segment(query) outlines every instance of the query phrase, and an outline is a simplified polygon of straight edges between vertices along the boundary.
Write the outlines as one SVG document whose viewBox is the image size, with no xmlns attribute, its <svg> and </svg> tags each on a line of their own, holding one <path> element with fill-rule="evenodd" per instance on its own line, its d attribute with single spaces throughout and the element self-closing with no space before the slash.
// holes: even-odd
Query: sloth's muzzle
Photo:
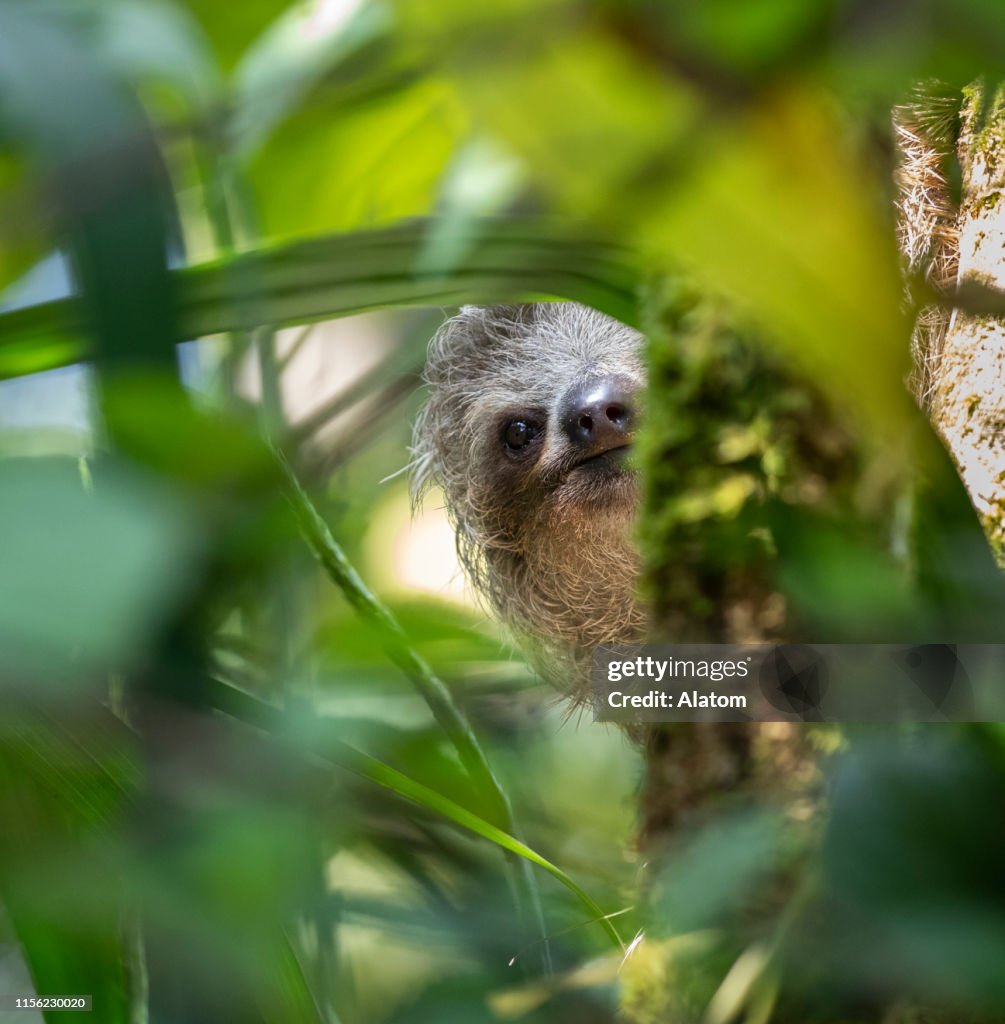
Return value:
<svg viewBox="0 0 1005 1024">
<path fill-rule="evenodd" d="M 559 407 L 559 423 L 578 466 L 611 453 L 620 453 L 630 447 L 635 436 L 637 415 L 636 397 L 637 388 L 623 378 L 616 377 L 592 378 L 571 389 Z"/>
</svg>

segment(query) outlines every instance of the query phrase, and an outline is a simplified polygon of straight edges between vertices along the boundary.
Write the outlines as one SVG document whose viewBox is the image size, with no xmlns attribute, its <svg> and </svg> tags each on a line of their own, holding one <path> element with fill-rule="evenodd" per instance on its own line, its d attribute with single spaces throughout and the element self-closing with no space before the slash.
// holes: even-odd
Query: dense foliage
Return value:
<svg viewBox="0 0 1005 1024">
<path fill-rule="evenodd" d="M 549 0 L 283 2 L 279 0 L 1 0 L 0 5 L 0 402 L 31 406 L 34 387 L 85 361 L 86 418 L 3 419 L 0 448 L 0 990 L 92 995 L 101 1022 L 607 1020 L 623 1000 L 644 1020 L 666 996 L 661 949 L 675 948 L 674 1004 L 711 1021 L 764 1021 L 794 1002 L 830 1019 L 873 1019 L 899 996 L 972 1014 L 1005 1011 L 1005 895 L 1000 867 L 1005 732 L 998 726 L 823 736 L 834 781 L 829 815 L 714 809 L 671 850 L 659 901 L 638 906 L 632 841 L 637 755 L 619 735 L 589 723 L 568 726 L 479 615 L 428 597 L 374 596 L 366 582 L 389 541 L 375 511 L 402 497 L 408 433 L 424 345 L 444 306 L 543 297 L 581 300 L 650 331 L 656 366 L 645 543 L 658 593 L 684 538 L 691 580 L 715 577 L 750 516 L 776 516 L 770 585 L 785 590 L 819 638 L 1000 640 L 1001 583 L 964 497 L 905 389 L 910 335 L 891 224 L 889 110 L 919 79 L 940 78 L 951 93 L 981 74 L 1000 77 L 1005 29 L 993 0 L 907 5 Z M 808 382 L 842 444 L 878 469 L 873 494 L 910 497 L 911 525 L 849 500 L 794 520 L 771 487 L 806 471 L 795 428 L 817 420 L 802 391 L 774 387 L 789 376 Z M 289 421 L 284 380 L 302 338 L 285 329 L 377 310 L 386 346 L 374 369 L 305 420 Z M 619 974 L 626 947 L 645 924 L 654 940 L 633 949 L 637 970 Z M 705 345 L 727 360 L 725 380 L 705 379 Z M 737 379 L 733 351 L 771 373 Z"/>
</svg>

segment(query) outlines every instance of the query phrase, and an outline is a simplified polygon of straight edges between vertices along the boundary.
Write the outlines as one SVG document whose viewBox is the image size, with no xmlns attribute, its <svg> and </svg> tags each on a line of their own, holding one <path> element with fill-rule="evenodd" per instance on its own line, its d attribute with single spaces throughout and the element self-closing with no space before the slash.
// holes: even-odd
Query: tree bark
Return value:
<svg viewBox="0 0 1005 1024">
<path fill-rule="evenodd" d="M 900 241 L 909 270 L 922 273 L 938 287 L 951 289 L 972 283 L 1005 292 L 1005 86 L 990 91 L 980 81 L 964 90 L 954 154 L 947 136 L 942 101 L 919 100 L 896 111 L 894 119 L 902 154 L 899 176 Z M 923 309 L 916 332 L 919 395 L 953 459 L 999 561 L 1005 556 L 1005 318 L 972 314 L 956 309 L 947 314 Z M 961 184 L 958 206 L 950 200 L 949 174 L 941 169 L 946 158 L 956 156 Z"/>
<path fill-rule="evenodd" d="M 949 448 L 988 535 L 999 556 L 1005 549 L 1005 318 L 970 315 L 955 309 L 951 316 L 938 365 L 932 404 L 932 420 Z M 983 85 L 966 90 L 957 149 L 962 173 L 962 199 L 958 221 L 959 241 L 958 283 L 975 282 L 1005 292 L 1005 92 L 1000 86 L 989 100 Z"/>
</svg>

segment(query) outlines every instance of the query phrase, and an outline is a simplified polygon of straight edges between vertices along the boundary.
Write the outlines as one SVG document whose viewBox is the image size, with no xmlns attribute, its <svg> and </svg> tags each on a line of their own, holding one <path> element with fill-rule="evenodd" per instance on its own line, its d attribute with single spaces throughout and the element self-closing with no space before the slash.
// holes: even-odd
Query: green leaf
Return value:
<svg viewBox="0 0 1005 1024">
<path fill-rule="evenodd" d="M 337 91 L 329 103 L 320 98 L 294 116 L 278 132 L 251 165 L 250 171 L 265 235 L 275 237 L 302 236 L 324 230 L 347 230 L 386 224 L 407 217 L 430 214 L 438 197 L 442 175 L 465 130 L 464 118 L 452 89 L 440 80 L 426 78 L 350 104 L 339 104 Z"/>
<path fill-rule="evenodd" d="M 657 888 L 654 927 L 677 935 L 722 925 L 743 908 L 751 893 L 757 891 L 766 876 L 777 870 L 784 836 L 783 823 L 774 811 L 756 810 L 721 816 L 687 837 L 668 854 Z"/>
<path fill-rule="evenodd" d="M 327 1017 L 319 1008 L 293 942 L 284 934 L 277 961 L 272 968 L 277 982 L 275 986 L 280 995 L 278 1006 L 266 1005 L 265 1018 L 273 1024 L 287 1024 L 292 1020 L 302 1024 L 325 1024 Z"/>
<path fill-rule="evenodd" d="M 389 10 L 380 2 L 361 3 L 357 1 L 326 10 L 318 5 L 292 7 L 270 25 L 244 54 L 234 72 L 232 103 L 234 110 L 230 127 L 231 146 L 236 154 L 245 158 L 255 153 L 281 122 L 294 111 L 312 87 L 333 69 L 388 32 L 392 23 Z M 337 120 L 330 109 L 324 112 L 330 124 Z M 321 175 L 322 180 L 328 181 L 328 175 Z"/>
<path fill-rule="evenodd" d="M 0 338 L 0 380 L 43 371 L 79 362 L 86 357 L 88 350 L 85 339 L 70 332 L 54 331 L 50 333 L 43 330 L 37 335 L 32 334 L 13 339 L 8 343 L 5 338 Z"/>
<path fill-rule="evenodd" d="M 553 198 L 554 206 L 577 218 L 589 217 L 621 230 L 620 209 L 640 199 L 655 177 L 654 160 L 662 154 L 666 141 L 689 131 L 696 104 L 688 90 L 668 88 L 665 76 L 639 59 L 638 53 L 589 19 L 571 19 L 552 4 L 536 5 L 533 15 L 515 13 L 501 26 L 491 26 L 489 14 L 478 11 L 478 26 L 466 26 L 458 19 L 444 30 L 433 30 L 427 42 L 433 62 L 449 74 L 477 129 L 490 132 L 528 166 L 540 191 Z M 441 19 L 444 13 L 440 6 L 427 5 L 421 15 Z M 666 189 L 666 177 L 660 176 L 660 189 Z M 501 14 L 497 4 L 491 14 Z"/>
<path fill-rule="evenodd" d="M 1000 1009 L 1005 1003 L 1005 976 L 1001 969 L 1001 951 L 1005 942 L 1005 901 L 999 852 L 1005 837 L 1000 810 L 1005 800 L 1005 768 L 1000 747 L 990 741 L 985 727 L 928 726 L 898 737 L 863 733 L 858 744 L 836 764 L 831 791 L 833 808 L 824 843 L 825 877 L 832 899 L 828 942 L 840 953 L 839 965 L 856 970 L 861 983 L 877 984 L 887 991 L 908 991 L 917 1001 L 949 1000 L 961 1005 Z"/>
<path fill-rule="evenodd" d="M 208 43 L 197 22 L 182 6 L 162 0 L 144 0 L 143 4 L 128 0 L 104 0 L 99 4 L 74 0 L 49 0 L 52 9 L 60 15 L 74 35 L 84 41 L 101 64 L 123 78 L 145 89 L 144 99 L 151 98 L 149 86 L 166 87 L 175 99 L 180 97 L 192 110 L 205 111 L 221 99 L 225 83 Z"/>
<path fill-rule="evenodd" d="M 437 221 L 409 222 L 378 230 L 323 237 L 290 244 L 269 246 L 232 258 L 172 272 L 179 299 L 183 336 L 190 338 L 265 325 L 303 323 L 393 306 L 449 305 L 560 298 L 585 302 L 630 324 L 637 323 L 635 292 L 639 274 L 636 255 L 624 247 L 575 237 L 564 230 L 516 220 L 478 220 L 457 225 L 457 246 L 437 246 L 432 254 L 464 252 L 463 263 L 438 263 L 429 257 L 426 241 Z M 8 375 L 23 361 L 26 344 L 49 344 L 55 367 L 84 332 L 80 300 L 65 299 L 0 314 L 0 371 Z M 18 357 L 8 364 L 3 361 L 6 351 L 17 349 Z"/>
<path fill-rule="evenodd" d="M 0 291 L 28 271 L 43 255 L 47 246 L 42 198 L 33 184 L 32 170 L 28 162 L 17 154 L 8 150 L 0 153 L 0 223 L 2 230 L 0 241 Z M 2 138 L 3 125 L 0 121 L 0 142 Z"/>
<path fill-rule="evenodd" d="M 233 67 L 257 38 L 275 19 L 292 6 L 290 0 L 243 0 L 239 3 L 222 4 L 215 0 L 180 0 L 180 5 L 192 14 L 204 31 L 220 61 L 227 68 Z"/>
<path fill-rule="evenodd" d="M 842 143 L 841 128 L 826 103 L 809 93 L 794 89 L 748 115 L 714 125 L 702 142 L 701 159 L 692 161 L 686 177 L 639 209 L 640 225 L 655 252 L 684 252 L 705 286 L 730 297 L 768 333 L 768 340 L 832 394 L 836 403 L 888 439 L 892 458 L 905 457 L 905 447 L 895 448 L 910 423 L 912 404 L 903 383 L 909 363 L 908 326 L 900 309 L 901 285 L 892 230 L 876 214 L 870 193 L 861 187 L 868 171 Z"/>
</svg>

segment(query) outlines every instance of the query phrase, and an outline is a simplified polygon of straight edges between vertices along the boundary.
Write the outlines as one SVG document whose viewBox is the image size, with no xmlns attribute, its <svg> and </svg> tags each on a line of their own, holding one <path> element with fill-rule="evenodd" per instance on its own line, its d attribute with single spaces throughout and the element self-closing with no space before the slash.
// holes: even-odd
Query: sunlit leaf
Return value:
<svg viewBox="0 0 1005 1024">
<path fill-rule="evenodd" d="M 909 421 L 909 398 L 903 385 L 908 363 L 908 330 L 900 309 L 901 290 L 892 230 L 882 223 L 861 184 L 866 169 L 843 149 L 840 133 L 824 102 L 809 95 L 790 95 L 737 122 L 727 122 L 704 140 L 701 159 L 692 163 L 693 172 L 648 213 L 643 227 L 655 251 L 680 254 L 712 291 L 726 294 L 756 316 L 769 340 L 833 395 L 835 401 L 854 410 L 895 443 Z"/>
<path fill-rule="evenodd" d="M 257 193 L 265 235 L 276 237 L 369 227 L 433 212 L 442 174 L 465 129 L 462 110 L 450 87 L 436 80 L 423 80 L 343 109 L 316 101 L 280 128 L 252 165 L 251 177 Z"/>
<path fill-rule="evenodd" d="M 618 206 L 634 197 L 639 178 L 672 138 L 685 129 L 696 111 L 694 101 L 686 89 L 669 88 L 654 70 L 639 62 L 629 50 L 604 33 L 543 12 L 539 16 L 512 24 L 505 47 L 494 46 L 488 24 L 439 42 L 446 50 L 441 60 L 458 84 L 459 93 L 477 124 L 503 139 L 508 150 L 526 162 L 537 188 L 550 196 L 559 208 L 573 216 L 617 219 Z"/>
<path fill-rule="evenodd" d="M 239 3 L 220 4 L 214 0 L 180 0 L 180 5 L 194 16 L 206 34 L 224 67 L 230 70 L 260 35 L 272 22 L 292 6 L 290 0 L 245 0 Z"/>
<path fill-rule="evenodd" d="M 387 33 L 391 23 L 390 13 L 382 3 L 351 0 L 347 3 L 292 6 L 268 28 L 247 51 L 234 71 L 233 98 L 234 115 L 229 129 L 233 151 L 245 158 L 254 153 L 280 122 L 298 108 L 312 86 L 341 62 Z M 329 123 L 337 121 L 340 111 L 327 111 Z M 315 145 L 320 157 L 319 139 L 310 139 L 309 143 Z M 283 156 L 284 162 L 292 157 L 287 151 Z"/>
</svg>

